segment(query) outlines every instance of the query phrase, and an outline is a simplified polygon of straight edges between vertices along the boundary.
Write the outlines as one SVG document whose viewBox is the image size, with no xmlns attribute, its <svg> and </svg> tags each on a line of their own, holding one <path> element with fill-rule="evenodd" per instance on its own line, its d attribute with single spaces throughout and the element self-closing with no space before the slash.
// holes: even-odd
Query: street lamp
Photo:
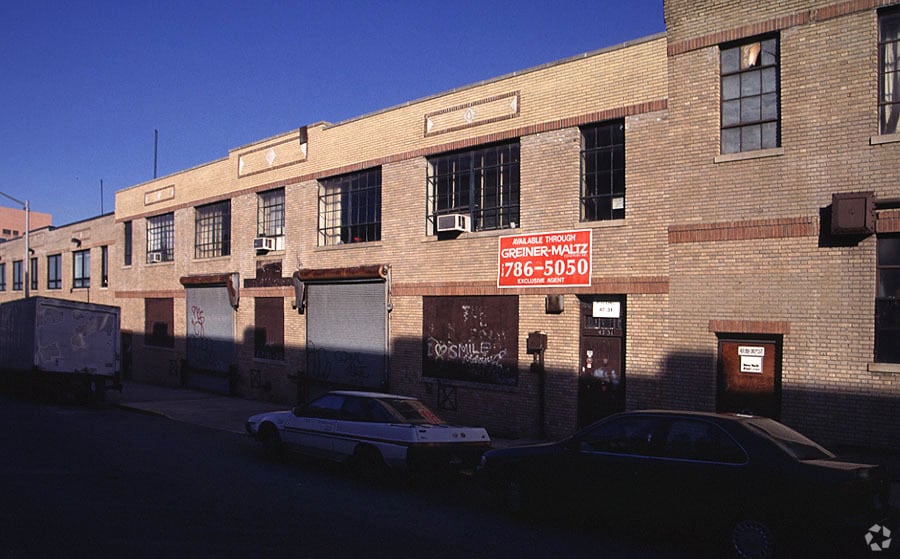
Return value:
<svg viewBox="0 0 900 559">
<path fill-rule="evenodd" d="M 30 261 L 29 230 L 30 232 L 30 209 L 28 200 L 22 201 L 5 193 L 0 192 L 0 195 L 24 207 L 25 215 L 25 244 L 24 257 L 22 265 L 24 292 L 24 297 L 29 298 L 29 285 L 30 281 L 29 277 Z"/>
</svg>

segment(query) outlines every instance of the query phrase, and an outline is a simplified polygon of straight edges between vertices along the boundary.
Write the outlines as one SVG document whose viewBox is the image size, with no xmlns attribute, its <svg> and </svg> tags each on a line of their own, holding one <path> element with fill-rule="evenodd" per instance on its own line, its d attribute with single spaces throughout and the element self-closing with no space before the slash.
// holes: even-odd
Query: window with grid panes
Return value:
<svg viewBox="0 0 900 559">
<path fill-rule="evenodd" d="M 147 263 L 174 261 L 174 213 L 169 213 L 161 215 L 147 218 Z"/>
<path fill-rule="evenodd" d="M 38 261 L 37 257 L 32 257 L 30 260 L 29 278 L 30 288 L 32 290 L 37 290 L 39 281 L 38 278 Z"/>
<path fill-rule="evenodd" d="M 581 221 L 591 221 L 625 219 L 625 137 L 624 120 L 616 121 L 583 127 L 581 131 L 582 139 L 581 164 Z"/>
<path fill-rule="evenodd" d="M 780 147 L 779 96 L 779 40 L 773 36 L 720 47 L 721 98 L 721 154 L 727 154 Z"/>
<path fill-rule="evenodd" d="M 6 291 L 6 263 L 0 263 L 0 291 Z"/>
<path fill-rule="evenodd" d="M 23 261 L 19 260 L 13 262 L 13 278 L 12 285 L 13 291 L 23 291 Z"/>
<path fill-rule="evenodd" d="M 90 249 L 78 251 L 73 251 L 73 288 L 86 288 L 90 287 L 90 281 L 91 277 L 90 270 Z"/>
<path fill-rule="evenodd" d="M 284 235 L 285 217 L 285 193 L 283 188 L 260 193 L 258 196 L 258 217 L 257 221 L 258 225 L 257 237 L 276 237 Z"/>
<path fill-rule="evenodd" d="M 878 235 L 877 240 L 877 285 L 875 307 L 875 343 L 874 356 L 876 362 L 891 363 L 900 363 L 900 235 Z"/>
<path fill-rule="evenodd" d="M 428 218 L 431 232 L 436 231 L 437 216 L 449 214 L 462 214 L 469 217 L 472 231 L 514 228 L 518 226 L 519 220 L 520 171 L 519 164 L 520 144 L 516 141 L 470 150 L 450 153 L 429 158 L 427 179 L 429 192 Z"/>
<path fill-rule="evenodd" d="M 319 246 L 375 241 L 380 240 L 381 230 L 381 167 L 325 179 L 319 181 Z"/>
<path fill-rule="evenodd" d="M 57 290 L 62 288 L 62 277 L 61 260 L 62 262 L 61 254 L 47 256 L 47 288 L 53 290 Z"/>
<path fill-rule="evenodd" d="M 881 134 L 895 134 L 899 132 L 898 125 L 900 118 L 900 7 L 879 12 L 879 63 L 880 77 L 879 118 Z"/>
<path fill-rule="evenodd" d="M 227 200 L 198 207 L 195 210 L 195 258 L 210 258 L 230 255 L 231 203 Z"/>
</svg>

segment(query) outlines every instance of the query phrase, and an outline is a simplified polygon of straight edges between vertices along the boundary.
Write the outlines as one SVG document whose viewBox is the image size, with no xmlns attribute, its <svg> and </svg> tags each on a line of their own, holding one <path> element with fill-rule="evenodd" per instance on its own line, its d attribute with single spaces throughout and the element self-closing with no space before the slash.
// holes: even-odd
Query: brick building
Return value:
<svg viewBox="0 0 900 559">
<path fill-rule="evenodd" d="M 26 221 L 24 209 L 19 209 L 0 206 L 0 241 L 7 241 L 24 235 L 26 228 L 25 223 Z M 52 215 L 45 213 L 29 211 L 28 221 L 30 230 L 42 229 L 41 228 L 52 226 Z"/>
<path fill-rule="evenodd" d="M 317 123 L 228 151 L 228 157 L 120 191 L 116 194 L 115 239 L 109 252 L 113 300 L 122 308 L 127 347 L 133 347 L 134 379 L 195 387 L 288 404 L 330 387 L 370 388 L 416 395 L 454 421 L 485 425 L 495 436 L 562 436 L 578 426 L 620 408 L 669 407 L 771 414 L 829 444 L 899 448 L 900 370 L 894 285 L 900 258 L 900 165 L 900 86 L 896 69 L 900 7 L 885 1 L 736 3 L 669 0 L 665 6 L 667 32 L 415 101 L 337 124 Z"/>
</svg>

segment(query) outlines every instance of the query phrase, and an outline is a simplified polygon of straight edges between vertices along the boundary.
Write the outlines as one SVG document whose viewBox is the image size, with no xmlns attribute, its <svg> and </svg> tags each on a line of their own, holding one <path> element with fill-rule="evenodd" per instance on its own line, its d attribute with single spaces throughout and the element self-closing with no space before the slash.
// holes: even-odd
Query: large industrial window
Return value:
<svg viewBox="0 0 900 559">
<path fill-rule="evenodd" d="M 581 175 L 581 221 L 591 221 L 625 219 L 625 137 L 624 120 L 589 126 L 582 128 Z"/>
<path fill-rule="evenodd" d="M 321 180 L 319 184 L 319 224 L 318 228 L 319 246 L 323 246 L 380 240 L 381 232 L 381 168 L 376 168 Z"/>
<path fill-rule="evenodd" d="M 773 36 L 722 47 L 720 51 L 721 97 L 721 153 L 726 154 L 773 148 L 780 146 L 779 105 L 779 60 L 778 39 Z"/>
<path fill-rule="evenodd" d="M 260 193 L 258 198 L 257 236 L 262 237 L 278 237 L 284 235 L 285 217 L 285 192 L 283 188 Z"/>
<path fill-rule="evenodd" d="M 517 227 L 519 220 L 519 196 L 520 192 L 519 159 L 520 147 L 517 141 L 472 150 L 441 155 L 429 159 L 427 178 L 429 191 L 428 196 L 428 216 L 430 233 L 436 230 L 438 216 L 449 214 L 461 214 L 468 217 L 471 231 L 504 229 Z"/>
<path fill-rule="evenodd" d="M 47 256 L 47 288 L 53 290 L 57 290 L 62 288 L 62 259 L 61 254 Z"/>
<path fill-rule="evenodd" d="M 284 299 L 280 297 L 256 297 L 255 303 L 254 357 L 260 359 L 283 361 L 285 357 L 284 340 Z"/>
<path fill-rule="evenodd" d="M 78 251 L 73 252 L 73 288 L 89 288 L 91 276 L 90 271 L 90 249 Z"/>
<path fill-rule="evenodd" d="M 195 211 L 195 258 L 210 258 L 230 255 L 231 205 L 230 199 L 198 207 Z"/>
<path fill-rule="evenodd" d="M 161 215 L 147 218 L 147 263 L 166 262 L 174 260 L 174 213 L 168 213 Z"/>
<path fill-rule="evenodd" d="M 879 40 L 880 95 L 879 100 L 879 117 L 881 134 L 893 134 L 898 133 L 898 120 L 900 120 L 900 9 L 892 9 L 880 13 L 879 18 L 880 35 Z"/>
<path fill-rule="evenodd" d="M 23 291 L 23 260 L 13 261 L 13 291 Z"/>
<path fill-rule="evenodd" d="M 875 361 L 886 363 L 900 363 L 900 235 L 879 235 L 877 239 L 877 278 L 875 332 Z"/>
<path fill-rule="evenodd" d="M 109 247 L 105 245 L 101 247 L 101 287 L 108 287 L 109 283 Z"/>
<path fill-rule="evenodd" d="M 150 298 L 145 300 L 145 344 L 149 346 L 173 348 L 174 344 L 174 300 L 171 298 Z"/>
</svg>

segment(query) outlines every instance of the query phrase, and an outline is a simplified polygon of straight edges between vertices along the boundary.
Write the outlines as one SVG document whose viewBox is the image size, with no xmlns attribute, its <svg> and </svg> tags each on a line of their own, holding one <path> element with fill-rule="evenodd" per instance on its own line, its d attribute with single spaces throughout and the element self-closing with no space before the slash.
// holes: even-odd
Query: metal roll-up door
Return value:
<svg viewBox="0 0 900 559">
<path fill-rule="evenodd" d="M 386 342 L 387 336 L 386 285 L 384 281 L 370 282 L 350 282 L 311 284 L 307 285 L 307 329 L 308 375 L 310 379 L 341 386 L 365 388 L 383 388 L 387 377 L 387 361 Z"/>
<path fill-rule="evenodd" d="M 187 371 L 186 382 L 188 386 L 224 393 L 229 393 L 228 371 L 234 362 L 235 345 L 234 340 L 234 311 L 227 286 L 186 287 Z"/>
</svg>

